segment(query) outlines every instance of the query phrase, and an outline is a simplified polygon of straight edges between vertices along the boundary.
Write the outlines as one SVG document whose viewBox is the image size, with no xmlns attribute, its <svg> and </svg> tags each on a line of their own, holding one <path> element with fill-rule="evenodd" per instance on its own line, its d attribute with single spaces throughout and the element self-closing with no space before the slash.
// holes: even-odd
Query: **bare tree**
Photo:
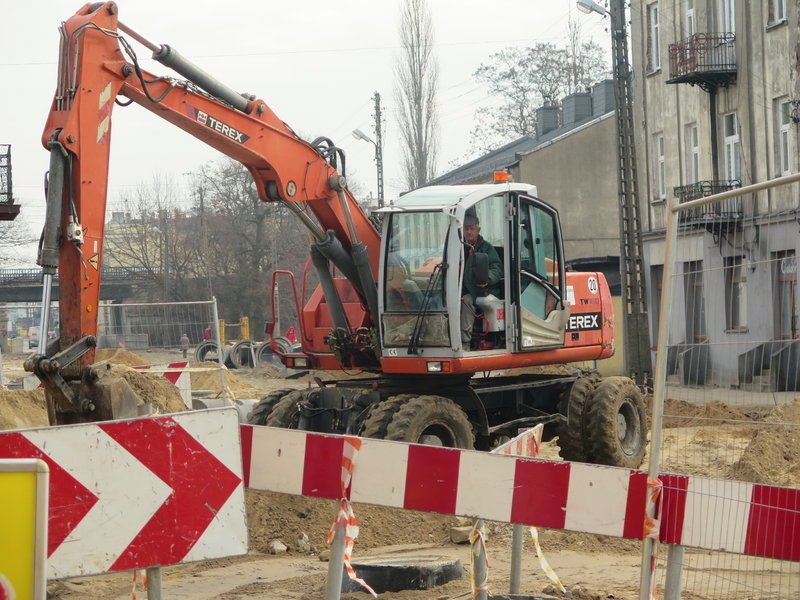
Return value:
<svg viewBox="0 0 800 600">
<path fill-rule="evenodd" d="M 404 183 L 409 190 L 423 185 L 434 176 L 437 162 L 438 140 L 438 124 L 436 98 L 438 83 L 438 64 L 433 54 L 433 28 L 431 16 L 425 0 L 405 0 L 401 10 L 400 34 L 402 50 L 395 69 L 395 97 L 403 150 L 402 162 Z"/>
<path fill-rule="evenodd" d="M 608 64 L 606 60 L 605 53 L 601 46 L 592 40 L 587 41 L 583 38 L 580 23 L 570 18 L 568 25 L 568 34 L 566 50 L 569 70 L 568 85 L 566 90 L 567 94 L 583 91 L 595 83 L 610 76 Z"/>
<path fill-rule="evenodd" d="M 23 259 L 19 253 L 22 247 L 35 241 L 35 238 L 25 224 L 21 220 L 17 221 L 4 221 L 0 222 L 0 266 L 6 266 L 20 263 Z"/>
</svg>

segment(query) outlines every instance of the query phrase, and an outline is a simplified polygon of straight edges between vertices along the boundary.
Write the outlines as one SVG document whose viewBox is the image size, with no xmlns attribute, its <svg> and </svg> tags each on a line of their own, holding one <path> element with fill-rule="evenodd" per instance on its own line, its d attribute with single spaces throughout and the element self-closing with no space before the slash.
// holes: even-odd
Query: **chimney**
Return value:
<svg viewBox="0 0 800 600">
<path fill-rule="evenodd" d="M 569 95 L 562 100 L 563 120 L 563 125 L 566 126 L 582 121 L 587 118 L 592 116 L 592 95 L 587 92 L 580 92 Z"/>
<path fill-rule="evenodd" d="M 536 137 L 540 138 L 547 133 L 556 129 L 559 127 L 559 115 L 560 109 L 556 106 L 544 106 L 536 109 Z"/>
<path fill-rule="evenodd" d="M 614 83 L 612 79 L 607 79 L 594 85 L 592 93 L 593 97 L 593 112 L 594 116 L 599 116 L 615 110 Z"/>
</svg>

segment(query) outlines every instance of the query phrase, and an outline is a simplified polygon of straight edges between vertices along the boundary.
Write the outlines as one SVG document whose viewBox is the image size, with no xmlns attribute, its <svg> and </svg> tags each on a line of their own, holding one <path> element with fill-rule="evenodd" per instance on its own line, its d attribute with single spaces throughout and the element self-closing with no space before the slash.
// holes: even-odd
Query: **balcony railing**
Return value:
<svg viewBox="0 0 800 600">
<path fill-rule="evenodd" d="M 736 80 L 737 65 L 736 64 L 735 37 L 734 33 L 698 33 L 682 41 L 669 45 L 670 78 L 666 83 L 686 83 L 699 85 L 708 91 L 711 87 L 724 86 Z"/>
<path fill-rule="evenodd" d="M 741 222 L 743 216 L 742 197 L 734 197 L 679 212 L 679 222 L 688 224 L 692 223 L 704 225 L 718 225 Z M 726 191 L 741 187 L 741 182 L 737 179 L 727 181 L 701 181 L 674 188 L 674 193 L 681 204 Z"/>
</svg>

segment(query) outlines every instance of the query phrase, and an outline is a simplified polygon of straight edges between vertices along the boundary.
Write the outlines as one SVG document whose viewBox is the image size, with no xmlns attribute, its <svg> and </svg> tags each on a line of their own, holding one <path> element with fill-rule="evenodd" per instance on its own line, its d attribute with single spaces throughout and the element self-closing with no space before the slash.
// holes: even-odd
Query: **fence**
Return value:
<svg viewBox="0 0 800 600">
<path fill-rule="evenodd" d="M 662 517 L 681 505 L 670 531 L 661 530 L 661 540 L 685 543 L 687 530 L 706 547 L 724 548 L 731 553 L 691 551 L 678 545 L 646 549 L 643 558 L 643 589 L 655 583 L 666 588 L 667 598 L 784 598 L 800 596 L 800 480 L 800 299 L 797 294 L 798 213 L 796 195 L 793 208 L 777 213 L 763 188 L 800 181 L 796 175 L 670 207 L 665 239 L 644 252 L 649 256 L 652 325 L 658 339 L 650 473 L 667 472 L 685 475 L 663 477 Z M 656 555 L 658 572 L 653 580 L 647 573 L 650 558 Z M 725 210 L 734 201 L 741 210 Z"/>
</svg>

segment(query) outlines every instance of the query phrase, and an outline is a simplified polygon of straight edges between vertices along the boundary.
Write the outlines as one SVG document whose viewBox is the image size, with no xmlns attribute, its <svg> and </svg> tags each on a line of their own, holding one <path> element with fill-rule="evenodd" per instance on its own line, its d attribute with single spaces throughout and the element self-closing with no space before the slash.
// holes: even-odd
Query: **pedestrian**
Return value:
<svg viewBox="0 0 800 600">
<path fill-rule="evenodd" d="M 182 350 L 182 355 L 185 360 L 188 355 L 188 350 L 191 343 L 190 339 L 186 333 L 183 333 L 180 339 L 180 343 Z"/>
<path fill-rule="evenodd" d="M 212 339 L 211 327 L 209 324 L 204 330 L 203 334 L 203 338 L 204 340 L 208 340 Z"/>
</svg>

